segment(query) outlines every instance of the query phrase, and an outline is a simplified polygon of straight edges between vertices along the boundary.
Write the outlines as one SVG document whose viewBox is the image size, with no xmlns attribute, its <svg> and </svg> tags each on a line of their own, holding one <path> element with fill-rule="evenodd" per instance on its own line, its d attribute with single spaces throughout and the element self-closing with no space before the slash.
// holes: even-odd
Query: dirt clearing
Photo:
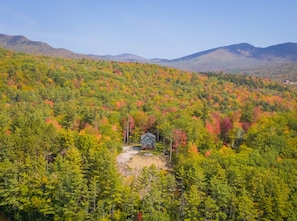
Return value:
<svg viewBox="0 0 297 221">
<path fill-rule="evenodd" d="M 138 148 L 139 147 L 124 146 L 123 148 L 123 152 L 117 156 L 118 167 L 120 172 L 123 176 L 129 176 L 134 174 L 141 170 L 142 168 L 147 167 L 154 165 L 158 168 L 164 170 L 169 170 L 167 158 L 162 154 L 160 155 L 155 155 L 148 151 L 143 151 Z"/>
<path fill-rule="evenodd" d="M 137 155 L 136 155 L 129 161 L 127 163 L 128 166 L 133 169 L 141 169 L 144 167 L 148 167 L 152 165 L 154 165 L 158 168 L 163 169 L 167 169 L 165 157 L 161 155 L 157 156 L 158 155 L 143 155 L 139 154 Z"/>
</svg>

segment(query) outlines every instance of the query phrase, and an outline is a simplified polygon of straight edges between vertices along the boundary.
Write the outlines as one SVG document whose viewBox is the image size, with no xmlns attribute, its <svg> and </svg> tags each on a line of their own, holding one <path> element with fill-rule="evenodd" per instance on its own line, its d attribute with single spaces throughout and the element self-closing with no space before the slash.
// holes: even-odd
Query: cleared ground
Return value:
<svg viewBox="0 0 297 221">
<path fill-rule="evenodd" d="M 162 154 L 160 155 L 155 155 L 151 153 L 148 151 L 141 151 L 139 148 L 131 146 L 124 146 L 123 148 L 123 152 L 117 156 L 118 167 L 120 172 L 123 176 L 129 176 L 135 174 L 137 174 L 142 168 L 147 167 L 154 165 L 158 168 L 164 170 L 169 170 L 167 158 Z"/>
</svg>

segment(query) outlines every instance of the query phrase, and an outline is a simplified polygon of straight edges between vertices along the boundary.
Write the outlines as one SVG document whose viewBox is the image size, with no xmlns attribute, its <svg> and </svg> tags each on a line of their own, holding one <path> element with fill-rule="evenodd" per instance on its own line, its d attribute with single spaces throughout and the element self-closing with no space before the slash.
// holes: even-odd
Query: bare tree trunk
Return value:
<svg viewBox="0 0 297 221">
<path fill-rule="evenodd" d="M 164 137 L 163 140 L 163 148 L 164 146 L 163 150 L 164 156 L 166 152 L 166 143 Z"/>
<path fill-rule="evenodd" d="M 127 121 L 126 135 L 126 144 L 129 144 L 129 128 L 130 130 L 129 123 L 129 115 Z"/>
<path fill-rule="evenodd" d="M 171 135 L 170 140 L 170 163 L 172 160 L 172 149 L 173 139 Z"/>
</svg>

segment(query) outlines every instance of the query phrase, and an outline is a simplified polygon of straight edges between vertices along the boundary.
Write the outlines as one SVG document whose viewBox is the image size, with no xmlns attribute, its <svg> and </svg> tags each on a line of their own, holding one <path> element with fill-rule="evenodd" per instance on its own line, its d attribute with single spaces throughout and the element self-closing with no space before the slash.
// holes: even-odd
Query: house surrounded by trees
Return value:
<svg viewBox="0 0 297 221">
<path fill-rule="evenodd" d="M 153 134 L 148 132 L 144 134 L 141 137 L 141 148 L 144 149 L 153 149 L 155 148 L 156 140 L 156 136 Z"/>
</svg>

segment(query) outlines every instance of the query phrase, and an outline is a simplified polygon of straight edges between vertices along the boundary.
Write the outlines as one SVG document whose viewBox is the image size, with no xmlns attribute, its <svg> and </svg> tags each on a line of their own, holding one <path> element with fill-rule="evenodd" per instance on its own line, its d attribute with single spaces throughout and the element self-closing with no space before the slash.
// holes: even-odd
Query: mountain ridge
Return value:
<svg viewBox="0 0 297 221">
<path fill-rule="evenodd" d="M 62 57 L 79 59 L 86 58 L 123 62 L 136 62 L 149 63 L 172 67 L 184 70 L 198 72 L 227 72 L 231 73 L 244 72 L 249 72 L 260 68 L 262 69 L 276 64 L 297 63 L 297 43 L 289 42 L 274 45 L 262 48 L 263 47 L 256 47 L 248 43 L 241 43 L 224 46 L 219 47 L 195 53 L 178 58 L 172 59 L 160 59 L 162 58 L 147 59 L 138 55 L 127 53 L 116 55 L 103 55 L 81 54 L 62 48 L 52 48 L 49 44 L 39 41 L 32 41 L 21 35 L 10 35 L 0 34 L 0 47 L 11 50 L 32 54 Z"/>
<path fill-rule="evenodd" d="M 18 35 L 14 36 L 10 35 L 0 34 L 0 46 L 6 49 L 13 50 L 26 53 L 40 55 L 53 56 L 69 58 L 81 58 L 85 57 L 85 55 L 79 54 L 63 48 L 54 48 L 48 44 L 40 41 L 33 41 L 29 39 L 24 36 Z"/>
<path fill-rule="evenodd" d="M 236 47 L 238 45 L 242 45 L 243 47 L 247 46 L 251 46 L 252 48 L 256 48 L 255 47 L 247 43 L 241 43 L 237 44 L 234 44 L 232 45 L 219 47 L 215 48 L 202 51 L 198 52 L 188 55 L 178 58 L 170 60 L 173 61 L 178 61 L 185 60 L 189 60 L 196 57 L 202 56 L 204 55 L 220 49 L 229 47 L 231 49 L 232 47 Z"/>
</svg>

